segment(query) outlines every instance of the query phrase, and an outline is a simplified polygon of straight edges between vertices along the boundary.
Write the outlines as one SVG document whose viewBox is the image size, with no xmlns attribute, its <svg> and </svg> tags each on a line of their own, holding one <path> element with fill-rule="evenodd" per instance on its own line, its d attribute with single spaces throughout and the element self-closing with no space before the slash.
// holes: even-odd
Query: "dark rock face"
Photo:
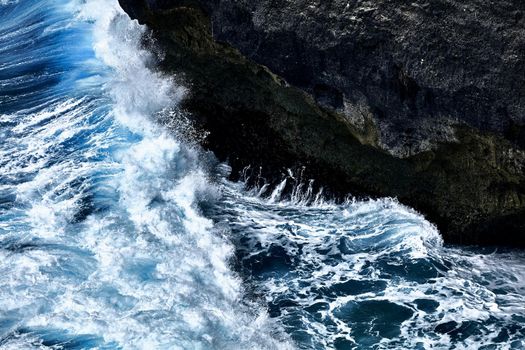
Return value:
<svg viewBox="0 0 525 350">
<path fill-rule="evenodd" d="M 212 13 L 214 34 L 218 40 L 227 41 L 250 58 L 265 65 L 294 84 L 314 94 L 318 86 L 329 86 L 335 95 L 340 94 L 349 104 L 368 107 L 381 129 L 382 147 L 398 154 L 405 155 L 429 148 L 428 142 L 447 141 L 454 137 L 450 130 L 442 126 L 462 122 L 482 130 L 510 134 L 512 128 L 523 128 L 525 118 L 525 3 L 516 1 L 501 1 L 495 6 L 489 2 L 476 0 L 464 1 L 449 0 L 405 2 L 401 1 L 300 1 L 292 0 L 274 1 L 250 1 L 251 8 L 234 0 L 221 2 Z M 523 134 L 514 141 L 523 143 Z M 334 104 L 335 108 L 344 110 L 342 105 Z"/>
<path fill-rule="evenodd" d="M 457 1 L 447 0 L 417 1 L 413 3 L 390 0 L 363 1 L 253 0 L 119 0 L 129 15 L 148 25 L 165 53 L 161 68 L 175 74 L 190 87 L 191 95 L 186 101 L 186 108 L 198 116 L 200 124 L 211 132 L 207 145 L 223 158 L 228 158 L 235 169 L 250 164 L 276 169 L 306 164 L 309 174 L 336 191 L 395 197 L 421 211 L 437 224 L 448 242 L 525 245 L 525 127 L 525 3 L 503 0 L 495 4 L 480 0 Z"/>
<path fill-rule="evenodd" d="M 358 114 L 370 113 L 380 128 L 381 147 L 396 154 L 404 156 L 426 150 L 438 141 L 451 141 L 454 137 L 452 128 L 447 126 L 462 122 L 485 131 L 496 131 L 521 144 L 525 144 L 524 133 L 515 131 L 524 127 L 525 119 L 525 3 L 513 0 L 499 1 L 496 5 L 483 0 L 428 0 L 409 3 L 397 0 L 361 1 L 333 0 L 329 1 L 285 0 L 240 1 L 236 0 L 209 1 L 185 1 L 199 4 L 211 16 L 214 39 L 229 43 L 248 58 L 266 66 L 289 82 L 313 94 L 321 104 L 338 110 L 353 120 L 367 118 Z M 184 1 L 150 1 L 149 6 L 155 10 L 176 6 Z"/>
</svg>

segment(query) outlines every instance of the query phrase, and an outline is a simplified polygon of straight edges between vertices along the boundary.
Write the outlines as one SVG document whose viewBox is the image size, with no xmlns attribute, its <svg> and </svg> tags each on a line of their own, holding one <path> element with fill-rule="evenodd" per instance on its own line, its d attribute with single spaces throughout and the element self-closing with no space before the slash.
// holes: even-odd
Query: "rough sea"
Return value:
<svg viewBox="0 0 525 350">
<path fill-rule="evenodd" d="M 499 248 L 456 247 L 444 245 L 437 229 L 418 213 L 392 199 L 334 201 L 312 190 L 310 180 L 290 173 L 279 186 L 250 187 L 227 180 L 228 166 L 217 162 L 190 138 L 188 119 L 178 105 L 189 89 L 155 70 L 155 56 L 141 47 L 146 30 L 123 13 L 116 0 L 0 0 L 0 349 L 480 349 L 525 349 L 525 252 Z M 295 186 L 292 194 L 283 193 L 284 186 Z"/>
</svg>

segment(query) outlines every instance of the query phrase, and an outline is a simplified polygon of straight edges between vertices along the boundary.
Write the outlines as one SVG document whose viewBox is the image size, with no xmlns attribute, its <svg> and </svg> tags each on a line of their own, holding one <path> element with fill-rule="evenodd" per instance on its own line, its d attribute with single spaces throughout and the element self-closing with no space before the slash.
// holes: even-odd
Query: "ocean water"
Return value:
<svg viewBox="0 0 525 350">
<path fill-rule="evenodd" d="M 436 228 L 419 214 L 391 199 L 334 203 L 291 174 L 279 186 L 251 188 L 227 180 L 228 165 L 218 164 L 191 139 L 190 127 L 178 103 L 188 91 L 174 80 L 155 71 L 155 57 L 140 47 L 145 29 L 129 19 L 119 8 L 116 0 L 0 0 L 0 349 L 525 349 L 525 253 L 516 250 L 445 247 Z M 282 191 L 286 183 L 295 182 L 295 191 L 286 197 Z"/>
</svg>

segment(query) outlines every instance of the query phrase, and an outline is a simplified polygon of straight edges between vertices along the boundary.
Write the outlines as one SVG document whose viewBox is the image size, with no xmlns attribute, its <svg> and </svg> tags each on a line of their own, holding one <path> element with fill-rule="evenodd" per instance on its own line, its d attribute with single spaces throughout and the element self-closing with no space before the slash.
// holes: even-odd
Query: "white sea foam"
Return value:
<svg viewBox="0 0 525 350">
<path fill-rule="evenodd" d="M 83 348 L 164 349 L 274 349 L 295 347 L 279 328 L 283 326 L 302 348 L 334 348 L 337 341 L 363 348 L 443 348 L 472 349 L 485 345 L 503 349 L 523 347 L 524 294 L 523 253 L 488 253 L 444 246 L 436 228 L 416 212 L 392 199 L 337 202 L 324 199 L 310 181 L 296 186 L 289 196 L 285 189 L 302 177 L 291 174 L 275 188 L 265 184 L 249 192 L 241 185 L 224 181 L 221 192 L 210 183 L 196 151 L 155 122 L 156 117 L 181 115 L 177 107 L 186 92 L 172 80 L 151 69 L 153 56 L 139 45 L 145 29 L 125 16 L 114 1 L 71 1 L 62 8 L 59 2 L 34 4 L 23 14 L 24 20 L 48 7 L 62 11 L 57 22 L 50 13 L 45 23 L 36 22 L 26 28 L 52 28 L 41 32 L 46 41 L 63 30 L 80 30 L 82 37 L 94 50 L 55 46 L 49 52 L 37 51 L 1 67 L 4 72 L 57 58 L 51 65 L 69 64 L 58 87 L 45 86 L 43 95 L 29 106 L 21 105 L 17 112 L 0 114 L 2 146 L 0 150 L 0 311 L 1 347 L 7 349 L 34 348 L 55 349 L 67 343 Z M 213 216 L 218 225 L 202 215 L 196 204 L 208 192 L 220 193 Z M 10 48 L 43 38 L 27 38 L 17 43 L 16 36 L 31 33 L 20 28 L 0 37 Z M 232 273 L 230 261 L 239 263 L 241 276 Z M 16 28 L 16 18 L 0 24 Z M 266 303 L 273 320 L 259 306 Z M 252 303 L 247 290 L 257 297 Z"/>
<path fill-rule="evenodd" d="M 504 349 L 524 347 L 519 320 L 525 317 L 523 264 L 525 257 L 517 252 L 487 254 L 482 252 L 444 246 L 436 228 L 416 212 L 392 199 L 350 200 L 343 204 L 327 201 L 308 204 L 296 199 L 275 201 L 273 193 L 282 189 L 265 191 L 267 198 L 258 195 L 258 190 L 251 191 L 252 196 L 239 195 L 237 185 L 224 183 L 225 201 L 219 205 L 229 208 L 228 215 L 217 214 L 217 220 L 223 219 L 226 231 L 230 228 L 238 249 L 238 257 L 248 283 L 271 304 L 272 314 L 299 336 L 295 339 L 305 348 L 332 348 L 336 347 L 389 349 L 414 348 L 428 349 L 443 348 L 473 349 L 483 345 Z"/>
<path fill-rule="evenodd" d="M 70 87 L 79 89 L 99 85 L 111 99 L 108 106 L 105 95 L 94 98 L 89 96 L 51 102 L 45 109 L 32 113 L 22 112 L 2 118 L 15 124 L 10 133 L 12 148 L 3 150 L 0 158 L 8 165 L 2 169 L 3 175 L 15 178 L 26 174 L 28 179 L 15 186 L 19 216 L 6 225 L 7 234 L 2 236 L 3 243 L 14 240 L 11 250 L 0 250 L 3 263 L 0 279 L 0 307 L 14 319 L 7 348 L 48 343 L 65 333 L 70 337 L 85 334 L 102 339 L 106 345 L 130 349 L 275 349 L 292 347 L 281 335 L 277 341 L 278 328 L 266 318 L 264 311 L 249 307 L 242 300 L 243 294 L 240 281 L 228 266 L 233 248 L 222 236 L 216 235 L 211 220 L 203 218 L 196 208 L 196 194 L 209 188 L 206 171 L 199 166 L 197 154 L 155 123 L 152 118 L 164 109 L 175 109 L 185 91 L 171 80 L 148 68 L 152 56 L 139 46 L 144 29 L 124 15 L 116 2 L 89 0 L 70 5 L 68 10 L 76 12 L 76 22 L 92 22 L 93 48 L 97 57 L 107 68 L 87 83 L 84 79 Z M 25 229 L 25 237 L 16 231 L 15 224 Z"/>
</svg>

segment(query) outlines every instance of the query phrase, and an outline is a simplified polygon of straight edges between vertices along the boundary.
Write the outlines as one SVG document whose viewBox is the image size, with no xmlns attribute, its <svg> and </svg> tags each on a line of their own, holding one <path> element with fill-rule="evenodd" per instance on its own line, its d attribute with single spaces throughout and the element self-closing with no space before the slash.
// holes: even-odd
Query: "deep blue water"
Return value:
<svg viewBox="0 0 525 350">
<path fill-rule="evenodd" d="M 391 199 L 333 203 L 310 190 L 308 184 L 298 185 L 292 196 L 281 197 L 281 187 L 246 189 L 243 184 L 226 181 L 227 165 L 210 166 L 209 157 L 189 137 L 187 120 L 177 104 L 187 90 L 154 70 L 154 57 L 139 46 L 144 29 L 121 12 L 115 0 L 0 0 L 0 349 L 512 349 L 525 349 L 525 253 L 517 251 L 443 246 L 439 232 L 419 214 Z"/>
</svg>

